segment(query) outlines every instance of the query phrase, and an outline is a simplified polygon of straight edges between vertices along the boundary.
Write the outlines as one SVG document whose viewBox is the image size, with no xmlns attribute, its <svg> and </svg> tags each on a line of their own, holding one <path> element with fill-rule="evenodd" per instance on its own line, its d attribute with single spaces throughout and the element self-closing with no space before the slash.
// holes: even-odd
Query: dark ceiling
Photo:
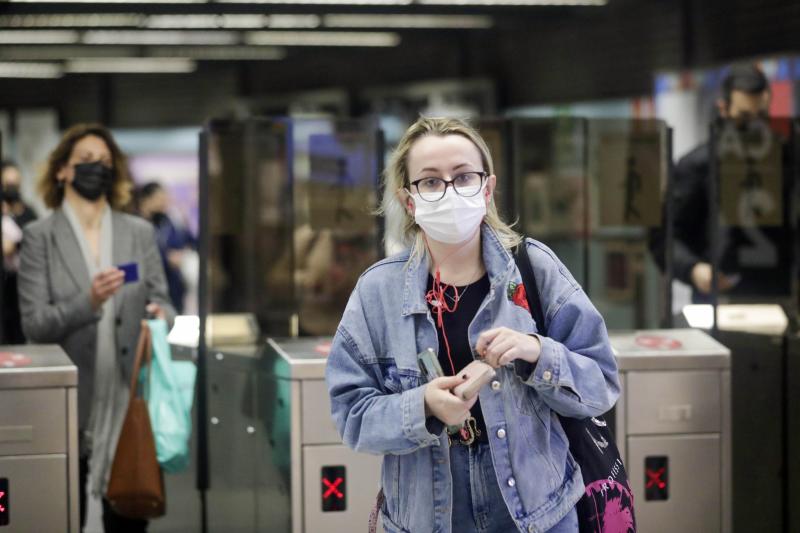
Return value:
<svg viewBox="0 0 800 533">
<path fill-rule="evenodd" d="M 334 6 L 209 3 L 187 4 L 61 4 L 0 3 L 0 19 L 3 15 L 129 13 L 148 15 L 195 14 L 319 15 L 341 14 L 474 15 L 488 17 L 492 27 L 479 29 L 451 28 L 410 29 L 377 27 L 292 29 L 286 31 L 395 32 L 401 43 L 392 47 L 281 46 L 282 60 L 199 61 L 195 72 L 184 74 L 69 74 L 55 80 L 5 79 L 0 84 L 0 107 L 47 105 L 59 107 L 66 121 L 96 119 L 125 124 L 132 120 L 132 105 L 158 124 L 195 122 L 195 115 L 209 114 L 220 100 L 336 87 L 354 93 L 369 87 L 436 79 L 485 78 L 495 82 L 498 108 L 528 104 L 632 96 L 650 93 L 655 71 L 715 64 L 746 57 L 797 51 L 800 42 L 800 2 L 785 0 L 611 0 L 604 6 L 475 7 L 453 6 Z M 126 49 L 131 55 L 144 56 L 154 53 L 151 47 L 131 46 Z M 209 35 L 229 30 L 197 30 Z M 9 50 L 8 44 L 0 44 L 0 55 Z M 28 51 L 47 47 L 24 45 Z M 0 43 L 4 32 L 11 28 L 0 26 Z M 104 47 L 93 44 L 93 54 Z"/>
</svg>

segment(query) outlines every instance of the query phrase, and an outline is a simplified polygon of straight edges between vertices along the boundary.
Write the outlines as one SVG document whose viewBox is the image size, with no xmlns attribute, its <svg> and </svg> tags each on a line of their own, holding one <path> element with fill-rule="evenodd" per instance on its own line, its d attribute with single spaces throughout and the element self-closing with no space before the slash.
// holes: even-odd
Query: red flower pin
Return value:
<svg viewBox="0 0 800 533">
<path fill-rule="evenodd" d="M 518 284 L 511 282 L 508 287 L 508 296 L 511 301 L 516 305 L 530 312 L 530 310 L 525 290 L 524 284 Z"/>
</svg>

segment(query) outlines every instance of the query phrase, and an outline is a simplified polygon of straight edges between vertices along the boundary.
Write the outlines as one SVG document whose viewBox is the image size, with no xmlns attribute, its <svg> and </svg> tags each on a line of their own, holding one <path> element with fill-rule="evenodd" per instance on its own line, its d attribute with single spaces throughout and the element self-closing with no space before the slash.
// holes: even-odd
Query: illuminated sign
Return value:
<svg viewBox="0 0 800 533">
<path fill-rule="evenodd" d="M 346 511 L 346 470 L 344 466 L 327 466 L 322 468 L 321 477 L 322 512 L 329 512 Z"/>
<path fill-rule="evenodd" d="M 9 485 L 7 478 L 0 478 L 0 526 L 4 526 L 9 525 L 10 521 Z"/>
<path fill-rule="evenodd" d="M 664 456 L 653 456 L 645 458 L 645 500 L 650 501 L 667 500 L 669 496 L 669 482 L 668 457 Z"/>
</svg>

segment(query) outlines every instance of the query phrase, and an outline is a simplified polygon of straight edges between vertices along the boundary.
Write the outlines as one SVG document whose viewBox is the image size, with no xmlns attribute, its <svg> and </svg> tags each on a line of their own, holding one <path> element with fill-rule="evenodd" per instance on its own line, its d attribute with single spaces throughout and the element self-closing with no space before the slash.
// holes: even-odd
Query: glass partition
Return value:
<svg viewBox="0 0 800 533">
<path fill-rule="evenodd" d="M 510 121 L 499 118 L 482 118 L 473 122 L 487 146 L 492 157 L 494 174 L 498 177 L 494 195 L 496 206 L 503 219 L 509 221 L 515 219 L 513 180 L 509 163 L 511 152 L 511 145 L 509 131 Z"/>
<path fill-rule="evenodd" d="M 564 263 L 580 284 L 585 285 L 586 280 L 585 215 L 586 155 L 585 121 L 573 118 L 557 119 L 515 119 L 511 121 L 514 206 L 519 222 L 519 231 L 548 245 Z"/>
<path fill-rule="evenodd" d="M 669 133 L 664 121 L 647 120 L 591 119 L 587 122 L 589 195 L 588 210 L 588 287 L 591 298 L 606 320 L 608 327 L 615 329 L 660 327 L 665 320 L 665 306 L 666 282 L 650 246 L 652 234 L 661 228 L 665 213 L 665 193 L 667 188 L 669 155 L 668 144 Z"/>
<path fill-rule="evenodd" d="M 374 122 L 367 120 L 334 121 L 325 119 L 315 120 L 294 120 L 293 150 L 294 174 L 294 278 L 299 321 L 299 334 L 304 335 L 332 335 L 335 331 L 351 292 L 362 272 L 379 258 L 380 230 L 375 212 L 378 206 L 378 188 L 382 157 L 379 134 Z"/>
<path fill-rule="evenodd" d="M 379 131 L 372 121 L 317 119 L 251 119 L 243 121 L 211 121 L 207 127 L 208 192 L 207 225 L 208 299 L 206 309 L 208 313 L 253 313 L 263 335 L 277 336 L 333 334 L 359 274 L 379 258 L 380 227 L 374 213 L 377 207 L 378 183 L 382 162 Z"/>
<path fill-rule="evenodd" d="M 716 302 L 721 303 L 779 303 L 793 314 L 797 304 L 797 219 L 796 190 L 797 172 L 795 159 L 797 155 L 795 125 L 791 119 L 758 119 L 746 121 L 720 120 L 711 126 L 714 161 L 710 213 L 716 213 L 716 223 L 712 228 L 711 249 L 715 251 L 712 257 L 716 281 Z"/>
<path fill-rule="evenodd" d="M 290 527 L 290 507 L 284 503 L 290 487 L 288 442 L 290 393 L 289 380 L 264 381 L 272 368 L 262 368 L 260 339 L 248 336 L 242 321 L 213 315 L 235 313 L 254 317 L 262 336 L 333 335 L 359 275 L 378 258 L 381 229 L 375 216 L 382 157 L 381 134 L 373 122 L 320 119 L 211 120 L 201 135 L 200 341 L 198 383 L 198 489 L 208 492 L 209 531 L 252 530 L 265 523 L 282 532 Z M 234 331 L 245 331 L 237 338 Z"/>
<path fill-rule="evenodd" d="M 214 120 L 209 123 L 206 130 L 208 188 L 206 202 L 206 256 L 200 259 L 207 261 L 207 297 L 205 310 L 208 314 L 229 313 L 253 313 L 262 331 L 278 334 L 289 334 L 291 318 L 296 312 L 293 281 L 291 275 L 277 276 L 276 272 L 290 272 L 291 265 L 281 266 L 281 258 L 291 258 L 293 217 L 291 178 L 291 126 L 286 120 L 252 120 L 243 121 Z"/>
</svg>

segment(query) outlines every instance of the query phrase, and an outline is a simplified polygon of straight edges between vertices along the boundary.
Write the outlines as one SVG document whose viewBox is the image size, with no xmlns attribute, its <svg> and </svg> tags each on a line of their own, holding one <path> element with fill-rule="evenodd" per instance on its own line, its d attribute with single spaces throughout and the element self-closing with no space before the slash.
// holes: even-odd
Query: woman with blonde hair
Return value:
<svg viewBox="0 0 800 533">
<path fill-rule="evenodd" d="M 121 212 L 130 199 L 131 181 L 124 156 L 108 130 L 99 124 L 79 124 L 67 130 L 50 156 L 38 187 L 46 204 L 54 213 L 25 227 L 19 275 L 20 308 L 24 333 L 32 343 L 58 343 L 77 366 L 79 374 L 78 403 L 80 445 L 81 525 L 86 519 L 86 479 L 90 478 L 92 493 L 99 497 L 105 494 L 119 434 L 128 403 L 128 389 L 141 322 L 149 314 L 171 320 L 175 313 L 169 302 L 164 274 L 152 227 L 147 221 Z M 123 517 L 116 513 L 103 497 L 103 523 L 106 532 L 144 532 L 148 522 Z M 126 280 L 118 266 L 135 262 L 137 274 Z"/>
<path fill-rule="evenodd" d="M 488 148 L 478 133 L 459 119 L 421 118 L 405 132 L 385 172 L 385 194 L 382 205 L 390 235 L 409 249 L 373 265 L 362 275 L 348 303 L 330 350 L 326 373 L 334 420 L 345 443 L 357 451 L 383 455 L 381 514 L 387 532 L 576 532 L 578 527 L 575 505 L 585 491 L 580 470 L 569 452 L 566 437 L 555 413 L 576 417 L 598 416 L 612 407 L 619 393 L 617 369 L 602 318 L 562 263 L 546 246 L 532 239 L 523 239 L 499 218 L 493 198 L 497 179 Z M 533 322 L 513 255 L 514 248 L 523 245 L 534 268 L 544 310 L 546 329 Z M 495 368 L 495 376 L 470 400 L 452 392 L 464 379 L 461 369 L 477 358 Z M 446 375 L 426 381 L 417 356 L 431 348 Z"/>
</svg>

